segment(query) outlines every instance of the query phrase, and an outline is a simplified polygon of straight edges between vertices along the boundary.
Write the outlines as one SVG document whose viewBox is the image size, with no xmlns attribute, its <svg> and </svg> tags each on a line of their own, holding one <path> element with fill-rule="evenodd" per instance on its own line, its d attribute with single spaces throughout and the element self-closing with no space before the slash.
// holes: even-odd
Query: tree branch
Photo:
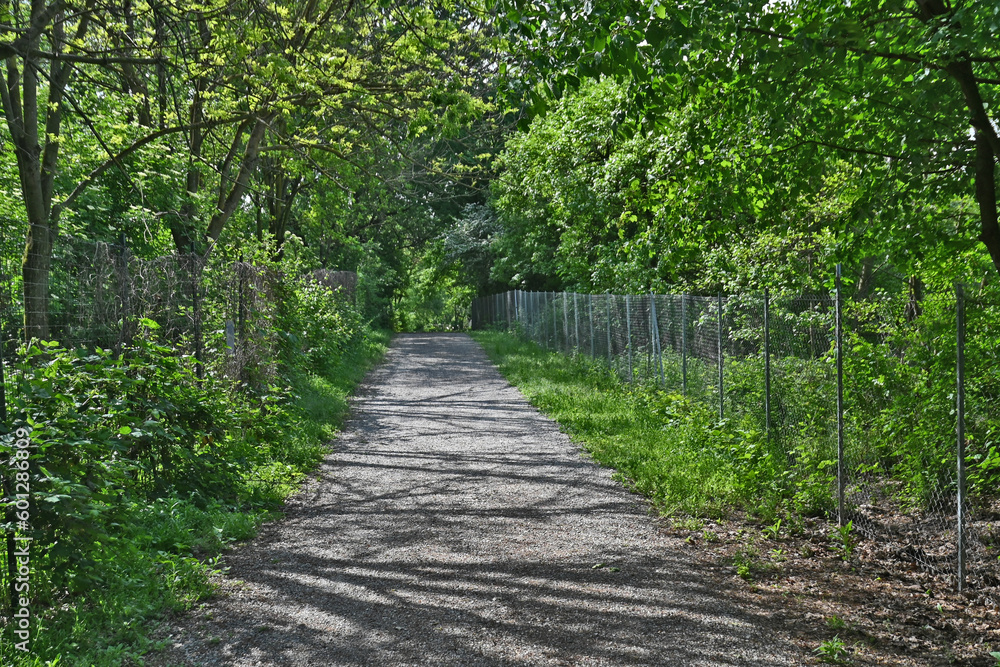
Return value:
<svg viewBox="0 0 1000 667">
<path fill-rule="evenodd" d="M 185 132 L 197 129 L 214 127 L 242 121 L 252 116 L 247 114 L 223 119 L 218 119 L 169 127 L 154 132 L 138 140 L 118 153 L 110 157 L 84 177 L 72 192 L 62 201 L 58 204 L 53 206 L 52 216 L 54 220 L 58 218 L 58 213 L 70 206 L 75 200 L 94 180 L 102 175 L 109 169 L 140 149 L 162 137 L 181 132 Z"/>
</svg>

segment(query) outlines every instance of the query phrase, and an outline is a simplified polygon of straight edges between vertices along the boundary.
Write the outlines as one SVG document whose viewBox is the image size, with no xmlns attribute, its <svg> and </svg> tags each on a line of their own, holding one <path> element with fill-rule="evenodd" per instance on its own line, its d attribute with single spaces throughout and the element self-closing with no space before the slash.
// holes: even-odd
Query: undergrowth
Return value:
<svg viewBox="0 0 1000 667">
<path fill-rule="evenodd" d="M 320 459 L 347 414 L 349 394 L 385 351 L 390 334 L 356 326 L 355 333 L 310 358 L 286 366 L 286 375 L 276 384 L 257 392 L 194 379 L 168 348 L 142 341 L 127 359 L 102 351 L 83 352 L 50 345 L 24 380 L 37 394 L 28 419 L 40 459 L 37 485 L 48 489 L 58 482 L 62 489 L 36 501 L 40 526 L 32 555 L 32 624 L 30 652 L 16 650 L 6 627 L 0 647 L 0 664 L 21 667 L 136 664 L 158 645 L 148 638 L 154 621 L 169 612 L 186 609 L 212 593 L 211 576 L 222 568 L 219 557 L 230 545 L 252 538 L 262 522 L 275 517 L 281 503 Z"/>
</svg>

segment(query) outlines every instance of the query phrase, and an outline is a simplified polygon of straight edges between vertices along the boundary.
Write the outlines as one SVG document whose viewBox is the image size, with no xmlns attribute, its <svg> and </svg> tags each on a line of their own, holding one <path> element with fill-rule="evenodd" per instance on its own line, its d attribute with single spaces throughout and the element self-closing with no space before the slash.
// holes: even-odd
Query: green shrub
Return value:
<svg viewBox="0 0 1000 667">
<path fill-rule="evenodd" d="M 32 485 L 30 527 L 1 523 L 0 530 L 32 536 L 33 658 L 15 651 L 6 636 L 0 643 L 0 663 L 24 666 L 60 659 L 67 664 L 114 665 L 137 662 L 153 645 L 146 638 L 149 619 L 166 610 L 185 608 L 211 593 L 210 575 L 218 569 L 216 555 L 233 542 L 249 538 L 309 469 L 318 462 L 346 413 L 348 394 L 385 349 L 388 335 L 365 328 L 351 305 L 329 291 L 302 285 L 290 289 L 274 323 L 286 346 L 262 346 L 256 363 L 274 370 L 246 383 L 210 367 L 203 380 L 195 376 L 193 360 L 158 338 L 157 323 L 145 319 L 133 343 L 117 353 L 102 349 L 70 350 L 48 341 L 27 348 L 13 378 L 15 391 L 8 397 L 14 425 L 30 431 L 31 451 L 24 471 Z M 0 435 L 0 461 L 11 457 L 17 431 Z M 6 550 L 0 547 L 0 578 L 6 573 Z"/>
</svg>

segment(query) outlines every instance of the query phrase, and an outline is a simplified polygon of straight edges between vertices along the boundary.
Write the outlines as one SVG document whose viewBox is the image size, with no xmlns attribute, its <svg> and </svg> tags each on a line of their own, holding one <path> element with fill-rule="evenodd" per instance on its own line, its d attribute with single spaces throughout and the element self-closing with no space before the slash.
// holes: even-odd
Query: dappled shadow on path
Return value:
<svg viewBox="0 0 1000 667">
<path fill-rule="evenodd" d="M 795 650 L 763 635 L 759 612 L 734 606 L 710 586 L 675 541 L 658 533 L 642 502 L 611 479 L 609 474 L 583 458 L 556 426 L 533 410 L 490 366 L 479 348 L 463 335 L 398 337 L 387 363 L 379 371 L 333 455 L 322 464 L 320 479 L 291 503 L 286 519 L 265 528 L 260 539 L 230 555 L 231 577 L 211 607 L 212 617 L 194 617 L 180 633 L 170 659 L 202 664 L 373 665 L 415 664 L 452 665 L 768 665 L 800 663 Z"/>
</svg>

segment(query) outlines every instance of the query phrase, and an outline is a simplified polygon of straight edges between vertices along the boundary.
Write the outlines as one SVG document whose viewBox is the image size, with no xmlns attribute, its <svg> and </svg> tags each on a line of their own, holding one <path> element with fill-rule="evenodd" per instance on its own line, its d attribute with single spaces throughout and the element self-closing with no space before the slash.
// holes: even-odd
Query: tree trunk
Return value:
<svg viewBox="0 0 1000 667">
<path fill-rule="evenodd" d="M 989 141 L 977 129 L 976 136 L 976 162 L 975 177 L 976 197 L 980 210 L 981 229 L 979 238 L 986 247 L 996 268 L 1000 272 L 1000 225 L 998 225 L 998 215 L 995 174 L 996 166 L 996 159 Z"/>
<path fill-rule="evenodd" d="M 997 270 L 1000 271 L 1000 227 L 998 217 L 995 171 L 997 159 L 1000 155 L 1000 136 L 989 116 L 976 79 L 973 63 L 967 54 L 961 54 L 959 58 L 947 64 L 944 68 L 959 85 L 970 115 L 970 122 L 975 132 L 976 149 L 975 164 L 975 194 L 980 210 L 981 231 L 979 239 L 986 247 Z M 942 0 L 916 0 L 924 21 L 929 21 L 953 12 L 952 5 Z"/>
<path fill-rule="evenodd" d="M 205 134 L 199 124 L 203 119 L 202 94 L 205 84 L 202 79 L 198 79 L 195 84 L 194 94 L 189 112 L 189 122 L 192 126 L 188 136 L 189 151 L 188 166 L 185 183 L 185 201 L 181 207 L 180 215 L 173 218 L 170 227 L 176 250 L 180 254 L 189 252 L 196 239 L 196 227 L 197 207 L 193 200 L 201 188 L 201 174 L 196 164 L 201 160 Z"/>
<path fill-rule="evenodd" d="M 863 259 L 861 269 L 861 273 L 857 285 L 855 296 L 856 300 L 866 300 L 870 295 L 874 286 L 874 269 L 875 257 L 869 256 Z"/>
<path fill-rule="evenodd" d="M 210 221 L 207 231 L 207 236 L 213 243 L 218 240 L 225 225 L 242 202 L 248 186 L 250 176 L 256 164 L 269 119 L 263 117 L 258 119 L 248 137 L 243 153 L 241 165 L 231 189 L 226 193 L 224 181 L 220 183 L 219 201 L 216 212 Z M 238 135 L 234 140 L 234 145 L 242 138 Z"/>
<path fill-rule="evenodd" d="M 22 268 L 24 307 L 24 334 L 27 341 L 34 339 L 47 340 L 50 334 L 49 323 L 49 288 L 52 251 L 52 237 L 47 221 L 43 219 L 39 221 L 30 221 L 25 246 Z"/>
<path fill-rule="evenodd" d="M 279 163 L 276 168 L 281 171 L 273 175 L 271 194 L 268 205 L 269 213 L 269 230 L 276 242 L 276 258 L 280 259 L 282 255 L 282 248 L 291 214 L 293 204 L 301 186 L 301 177 L 288 179 Z"/>
<path fill-rule="evenodd" d="M 6 59 L 7 79 L 0 78 L 0 96 L 11 142 L 15 153 L 28 227 L 22 264 L 25 340 L 50 338 L 49 315 L 49 289 L 54 230 L 58 221 L 58 210 L 54 211 L 52 205 L 55 177 L 58 165 L 63 99 L 73 69 L 56 59 L 51 59 L 46 77 L 48 84 L 48 98 L 40 110 L 38 101 L 38 75 L 42 70 L 42 62 L 33 55 L 23 56 L 12 55 Z M 62 13 L 53 13 L 40 1 L 31 4 L 30 36 L 25 53 L 32 54 L 40 50 L 40 35 L 47 30 L 52 50 L 59 51 L 65 44 Z M 83 40 L 90 23 L 89 13 L 80 16 L 73 38 Z"/>
<path fill-rule="evenodd" d="M 922 304 L 924 288 L 924 284 L 920 278 L 916 276 L 910 276 L 908 283 L 909 300 L 905 309 L 905 316 L 907 320 L 911 322 L 917 319 L 922 313 Z"/>
</svg>

